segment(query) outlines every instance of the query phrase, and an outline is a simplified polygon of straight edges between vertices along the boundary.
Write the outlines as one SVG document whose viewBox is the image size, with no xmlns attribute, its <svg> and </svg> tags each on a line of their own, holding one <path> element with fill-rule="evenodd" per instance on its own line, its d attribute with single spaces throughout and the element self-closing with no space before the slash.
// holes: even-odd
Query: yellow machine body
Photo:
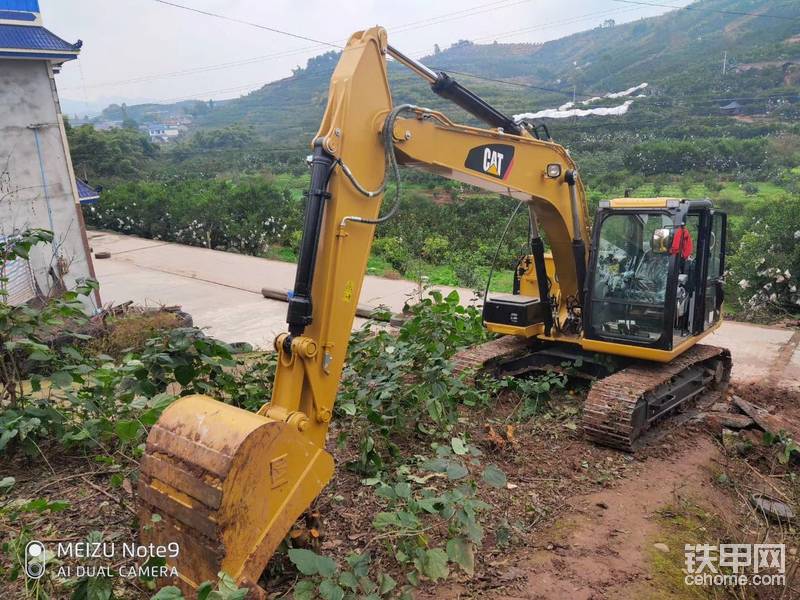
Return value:
<svg viewBox="0 0 800 600">
<path fill-rule="evenodd" d="M 583 185 L 577 177 L 570 187 L 549 172 L 577 172 L 568 152 L 555 142 L 540 140 L 523 130 L 516 134 L 455 124 L 440 112 L 413 107 L 396 116 L 392 131 L 383 131 L 389 115 L 394 112 L 387 76 L 387 39 L 385 30 L 376 27 L 351 36 L 331 79 L 327 107 L 314 143 L 315 152 L 328 158 L 331 166 L 326 178 L 315 179 L 313 163 L 309 203 L 314 195 L 322 206 L 318 223 L 307 209 L 303 243 L 315 239 L 301 250 L 295 291 L 287 317 L 290 333 L 277 337 L 278 366 L 271 397 L 256 415 L 204 396 L 186 396 L 169 407 L 149 433 L 139 486 L 141 537 L 145 543 L 180 542 L 180 554 L 167 562 L 178 569 L 177 583 L 188 593 L 205 580 L 215 580 L 220 570 L 252 589 L 255 597 L 265 597 L 257 582 L 268 561 L 295 522 L 327 484 L 333 474 L 333 460 L 325 448 L 327 434 L 383 194 L 388 155 L 401 164 L 422 169 L 524 201 L 550 247 L 544 262 L 552 295 L 565 298 L 580 293 L 577 271 L 588 255 L 575 260 L 574 241 L 581 240 L 589 247 L 590 231 Z M 522 328 L 488 322 L 490 331 L 582 345 L 590 350 L 666 361 L 700 339 L 693 336 L 670 352 L 586 339 L 578 333 L 546 332 L 541 323 Z M 521 276 L 521 293 L 538 298 L 539 283 L 532 268 Z M 464 158 L 478 146 L 487 148 L 480 157 L 484 169 L 470 168 Z M 512 149 L 513 165 L 492 154 L 495 146 Z M 658 208 L 668 201 L 657 199 L 636 205 Z M 566 304 L 560 302 L 558 318 L 567 319 Z M 386 138 L 390 135 L 394 154 L 387 154 Z M 622 207 L 633 201 L 621 198 L 612 202 Z"/>
</svg>

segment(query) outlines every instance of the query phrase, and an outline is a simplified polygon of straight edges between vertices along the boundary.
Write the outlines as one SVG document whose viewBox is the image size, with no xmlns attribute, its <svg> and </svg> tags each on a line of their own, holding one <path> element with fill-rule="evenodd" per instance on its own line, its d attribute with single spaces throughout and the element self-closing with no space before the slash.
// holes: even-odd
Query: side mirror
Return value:
<svg viewBox="0 0 800 600">
<path fill-rule="evenodd" d="M 672 233 L 672 230 L 668 228 L 661 228 L 654 230 L 651 244 L 651 248 L 654 253 L 668 253 L 670 245 Z"/>
</svg>

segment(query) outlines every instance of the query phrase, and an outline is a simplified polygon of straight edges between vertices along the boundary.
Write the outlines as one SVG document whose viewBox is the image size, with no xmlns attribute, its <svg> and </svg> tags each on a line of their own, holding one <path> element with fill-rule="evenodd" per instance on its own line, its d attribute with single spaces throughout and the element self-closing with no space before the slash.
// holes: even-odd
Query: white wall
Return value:
<svg viewBox="0 0 800 600">
<path fill-rule="evenodd" d="M 31 262 L 37 284 L 43 293 L 50 293 L 54 281 L 48 273 L 51 267 L 61 274 L 68 289 L 75 285 L 76 280 L 92 276 L 92 268 L 85 241 L 85 233 L 78 210 L 76 189 L 51 67 L 47 61 L 0 59 L 0 235 L 10 236 L 15 232 L 33 227 L 48 229 L 54 232 L 54 246 L 38 246 L 31 254 Z M 35 143 L 38 130 L 39 152 Z M 39 124 L 36 130 L 29 126 Z"/>
</svg>

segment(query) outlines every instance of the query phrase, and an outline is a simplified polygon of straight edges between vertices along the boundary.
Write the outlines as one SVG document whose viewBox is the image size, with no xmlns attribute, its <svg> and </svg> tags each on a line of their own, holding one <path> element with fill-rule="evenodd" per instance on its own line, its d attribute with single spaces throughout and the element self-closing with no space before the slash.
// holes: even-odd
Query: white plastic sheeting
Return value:
<svg viewBox="0 0 800 600">
<path fill-rule="evenodd" d="M 604 98 L 618 98 L 628 96 L 632 94 L 637 91 L 642 90 L 649 86 L 646 82 L 633 87 L 627 89 L 623 91 L 614 93 L 609 93 L 604 96 Z"/>
<path fill-rule="evenodd" d="M 550 118 L 556 119 L 572 117 L 580 117 L 592 115 L 604 116 L 621 115 L 625 114 L 634 101 L 628 100 L 622 104 L 614 107 L 603 107 L 583 109 L 578 108 L 561 110 L 561 107 L 554 109 L 547 109 L 533 113 L 525 113 L 514 115 L 515 120 Z"/>
<path fill-rule="evenodd" d="M 515 120 L 551 118 L 556 119 L 572 117 L 581 117 L 593 115 L 600 116 L 614 116 L 626 114 L 634 100 L 627 100 L 622 104 L 614 107 L 580 108 L 573 108 L 577 105 L 573 102 L 568 102 L 554 109 L 546 109 L 531 113 L 525 113 L 514 115 Z M 581 101 L 581 105 L 585 106 L 604 99 L 614 99 L 629 96 L 648 87 L 649 83 L 645 82 L 619 92 L 611 92 L 604 95 L 594 97 Z M 635 98 L 643 98 L 645 94 L 639 94 Z"/>
</svg>

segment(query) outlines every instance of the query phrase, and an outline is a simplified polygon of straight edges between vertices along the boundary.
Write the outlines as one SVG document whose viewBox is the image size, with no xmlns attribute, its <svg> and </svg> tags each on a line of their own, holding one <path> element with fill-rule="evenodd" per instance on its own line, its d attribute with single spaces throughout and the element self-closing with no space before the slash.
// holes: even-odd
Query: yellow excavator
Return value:
<svg viewBox="0 0 800 600">
<path fill-rule="evenodd" d="M 706 200 L 621 198 L 601 202 L 591 230 L 583 186 L 567 149 L 551 141 L 544 128 L 507 117 L 443 72 L 435 72 L 388 45 L 386 30 L 377 27 L 355 33 L 346 44 L 331 80 L 327 106 L 310 158 L 311 177 L 295 284 L 288 305 L 288 331 L 275 340 L 278 363 L 271 399 L 255 414 L 200 395 L 182 397 L 167 409 L 148 435 L 138 488 L 141 543 L 179 542 L 181 552 L 167 563 L 179 572 L 175 583 L 188 592 L 225 570 L 239 585 L 250 587 L 254 598 L 267 597 L 257 583 L 273 552 L 332 477 L 335 462 L 324 446 L 375 228 L 393 215 L 398 207 L 399 185 L 391 208 L 380 217 L 383 196 L 391 176 L 399 180 L 399 165 L 417 168 L 516 199 L 528 208 L 530 250 L 516 268 L 513 294 L 486 294 L 483 311 L 486 327 L 503 337 L 456 356 L 457 363 L 514 374 L 578 359 L 596 377 L 584 409 L 584 431 L 590 440 L 630 451 L 644 432 L 690 399 L 728 381 L 731 364 L 727 350 L 696 343 L 720 324 L 725 250 L 726 217 Z M 447 98 L 487 125 L 485 129 L 455 124 L 438 111 L 407 105 L 393 106 L 387 74 L 389 56 L 425 79 L 437 95 Z"/>
</svg>

